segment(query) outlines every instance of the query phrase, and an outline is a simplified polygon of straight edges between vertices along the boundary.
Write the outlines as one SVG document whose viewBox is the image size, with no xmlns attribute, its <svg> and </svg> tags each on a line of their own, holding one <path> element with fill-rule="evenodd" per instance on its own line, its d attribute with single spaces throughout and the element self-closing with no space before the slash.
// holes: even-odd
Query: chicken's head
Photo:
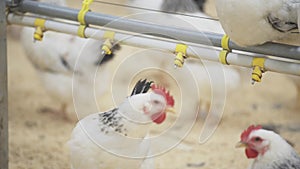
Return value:
<svg viewBox="0 0 300 169">
<path fill-rule="evenodd" d="M 259 155 L 264 155 L 269 149 L 270 143 L 273 138 L 271 138 L 275 136 L 275 133 L 271 131 L 269 131 L 262 129 L 262 126 L 258 125 L 259 126 L 250 125 L 241 135 L 241 141 L 235 146 L 238 147 L 244 147 L 246 148 L 245 151 L 247 158 L 255 158 Z"/>
<path fill-rule="evenodd" d="M 150 117 L 152 121 L 158 124 L 162 123 L 165 119 L 166 117 L 166 113 L 169 112 L 175 113 L 174 109 L 173 108 L 174 104 L 174 100 L 172 96 L 170 94 L 164 87 L 158 86 L 153 84 L 151 87 L 152 91 L 150 94 L 149 100 L 143 107 L 143 112 Z"/>
<path fill-rule="evenodd" d="M 161 123 L 165 120 L 167 111 L 168 112 L 176 113 L 173 108 L 174 104 L 174 99 L 170 94 L 164 87 L 155 85 L 152 81 L 148 81 L 146 80 L 141 80 L 137 82 L 134 88 L 130 97 L 128 98 L 129 104 L 123 104 L 121 110 L 127 112 L 127 113 L 133 110 L 134 113 L 130 114 L 128 118 L 134 121 L 142 122 L 143 123 L 151 121 L 157 124 Z"/>
</svg>

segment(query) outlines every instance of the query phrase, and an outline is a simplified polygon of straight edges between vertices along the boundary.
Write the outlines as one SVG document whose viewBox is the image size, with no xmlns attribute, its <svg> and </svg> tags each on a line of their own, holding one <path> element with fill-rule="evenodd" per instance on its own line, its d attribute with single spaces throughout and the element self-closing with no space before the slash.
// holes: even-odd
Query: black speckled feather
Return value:
<svg viewBox="0 0 300 169">
<path fill-rule="evenodd" d="M 300 158 L 297 154 L 296 152 L 293 152 L 292 151 L 291 156 L 279 163 L 278 161 L 274 161 L 274 162 L 272 169 L 300 169 Z"/>
<path fill-rule="evenodd" d="M 125 128 L 123 123 L 121 122 L 123 117 L 118 114 L 118 110 L 116 107 L 115 109 L 99 114 L 100 130 L 102 132 L 106 134 L 107 134 L 111 131 L 126 135 L 124 136 L 127 136 L 127 132 L 126 128 Z"/>
<path fill-rule="evenodd" d="M 254 161 L 254 162 L 250 168 L 248 169 L 300 169 L 300 158 L 295 151 L 293 151 L 289 153 L 291 154 L 285 155 L 287 156 L 282 156 L 282 158 L 278 160 L 274 160 L 269 163 L 266 162 L 258 164 L 258 163 Z M 285 159 L 282 159 L 283 158 Z"/>
</svg>

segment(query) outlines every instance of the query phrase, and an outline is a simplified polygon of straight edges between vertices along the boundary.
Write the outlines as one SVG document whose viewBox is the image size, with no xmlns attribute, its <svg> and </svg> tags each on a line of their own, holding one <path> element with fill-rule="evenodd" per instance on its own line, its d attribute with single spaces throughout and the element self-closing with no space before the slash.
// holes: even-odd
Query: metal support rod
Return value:
<svg viewBox="0 0 300 169">
<path fill-rule="evenodd" d="M 168 51 L 171 53 L 175 51 L 176 45 L 181 42 L 179 41 L 161 38 L 156 38 L 152 36 L 147 35 L 133 34 L 128 34 L 124 33 L 116 32 L 114 40 L 121 44 L 145 48 L 152 48 L 164 50 Z M 271 71 L 283 73 L 296 75 L 300 76 L 300 63 L 287 62 L 270 58 L 266 58 L 265 65 L 265 69 Z M 193 44 L 188 44 L 187 55 L 191 57 L 213 61 L 218 62 L 219 60 L 219 53 L 215 51 L 215 49 L 199 45 Z M 45 28 L 50 31 L 53 31 L 70 34 L 77 35 L 78 25 L 64 22 L 60 21 L 46 20 L 45 23 Z M 252 67 L 252 62 L 254 55 L 249 56 L 244 51 L 244 54 L 232 53 L 228 53 L 227 59 L 228 63 L 235 65 L 246 67 Z M 7 17 L 8 22 L 11 24 L 17 24 L 25 26 L 29 26 L 33 27 L 35 21 L 38 17 L 19 15 L 11 13 Z M 106 30 L 94 29 L 96 28 L 88 27 L 85 30 L 85 34 L 87 38 L 91 38 L 101 40 L 103 39 L 103 36 Z M 255 57 L 266 57 L 261 55 L 255 55 Z"/>
<path fill-rule="evenodd" d="M 6 1 L 1 0 L 3 1 L 0 1 L 0 169 L 8 169 L 8 104 L 7 73 L 7 50 L 6 41 L 7 43 L 6 34 Z"/>
<path fill-rule="evenodd" d="M 175 39 L 186 42 L 197 43 L 195 44 L 212 45 L 217 47 L 221 47 L 221 41 L 222 35 L 213 33 L 201 32 L 190 30 L 181 29 L 165 26 L 158 25 L 149 23 L 117 17 L 93 12 L 88 12 L 85 16 L 85 20 L 87 24 L 91 24 L 121 30 L 138 33 L 145 34 L 151 34 L 160 37 L 167 37 Z M 77 21 L 77 15 L 79 11 L 78 9 L 75 9 L 64 7 L 28 0 L 24 0 L 20 5 L 18 10 L 24 12 L 29 12 L 42 15 L 70 20 Z M 232 50 L 233 49 L 266 55 L 272 56 L 276 56 L 286 58 L 299 60 L 300 52 L 299 47 L 295 46 L 273 43 L 267 43 L 263 45 L 250 47 L 241 47 L 230 41 L 229 46 Z"/>
</svg>

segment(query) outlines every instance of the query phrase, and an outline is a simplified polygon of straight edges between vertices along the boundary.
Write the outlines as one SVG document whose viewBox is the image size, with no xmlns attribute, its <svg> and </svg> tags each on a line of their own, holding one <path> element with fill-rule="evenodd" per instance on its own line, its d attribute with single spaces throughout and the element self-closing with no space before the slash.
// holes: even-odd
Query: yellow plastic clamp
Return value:
<svg viewBox="0 0 300 169">
<path fill-rule="evenodd" d="M 82 7 L 77 16 L 78 22 L 79 20 L 80 25 L 78 29 L 77 33 L 79 37 L 86 38 L 85 34 L 85 30 L 88 25 L 86 24 L 85 20 L 85 16 L 88 11 L 90 11 L 90 7 L 89 9 L 90 4 L 94 1 L 92 0 L 84 0 L 82 3 Z"/>
<path fill-rule="evenodd" d="M 106 39 L 103 44 L 102 47 L 102 52 L 103 50 L 104 54 L 108 54 L 109 56 L 112 52 L 111 49 L 113 45 L 112 44 L 110 40 L 108 39 Z"/>
<path fill-rule="evenodd" d="M 77 33 L 79 37 L 84 38 L 86 38 L 85 31 L 87 27 L 86 25 L 80 25 L 78 28 L 78 29 Z"/>
<path fill-rule="evenodd" d="M 252 62 L 253 69 L 252 76 L 252 83 L 254 84 L 256 82 L 261 82 L 262 76 L 262 75 L 265 71 L 264 65 L 265 63 L 265 58 L 254 58 Z"/>
<path fill-rule="evenodd" d="M 42 41 L 44 35 L 45 29 L 45 24 L 46 20 L 44 19 L 37 18 L 34 23 L 34 25 L 36 28 L 35 32 L 34 33 L 34 40 L 41 41 Z"/>
<path fill-rule="evenodd" d="M 110 31 L 106 31 L 103 36 L 103 39 L 107 39 L 114 40 L 115 34 L 115 32 Z"/>
<path fill-rule="evenodd" d="M 221 42 L 221 46 L 223 49 L 222 51 L 221 49 L 219 56 L 219 60 L 222 64 L 226 64 L 229 65 L 229 63 L 227 61 L 227 57 L 228 55 L 231 51 L 230 47 L 229 49 L 229 44 L 230 38 L 225 34 L 222 38 Z"/>
<path fill-rule="evenodd" d="M 84 0 L 82 4 L 82 7 L 78 14 L 77 18 L 81 25 L 86 25 L 85 18 L 86 13 L 90 10 L 89 7 L 89 5 L 94 1 L 92 0 Z"/>
<path fill-rule="evenodd" d="M 175 51 L 176 57 L 174 61 L 175 67 L 182 67 L 184 63 L 184 61 L 187 57 L 186 53 L 187 51 L 188 46 L 184 44 L 177 44 L 176 47 Z"/>
<path fill-rule="evenodd" d="M 106 54 L 110 55 L 112 52 L 113 43 L 115 34 L 115 32 L 110 31 L 106 31 L 103 36 L 103 40 L 104 38 L 105 40 L 102 46 L 102 51 Z"/>
<path fill-rule="evenodd" d="M 222 38 L 221 42 L 221 46 L 224 50 L 231 51 L 231 49 L 229 47 L 229 43 L 230 39 L 228 35 L 225 34 Z"/>
<path fill-rule="evenodd" d="M 227 50 L 222 50 L 221 52 L 220 50 L 219 57 L 219 61 L 223 64 L 229 65 L 229 63 L 227 61 L 227 55 L 231 52 Z"/>
</svg>

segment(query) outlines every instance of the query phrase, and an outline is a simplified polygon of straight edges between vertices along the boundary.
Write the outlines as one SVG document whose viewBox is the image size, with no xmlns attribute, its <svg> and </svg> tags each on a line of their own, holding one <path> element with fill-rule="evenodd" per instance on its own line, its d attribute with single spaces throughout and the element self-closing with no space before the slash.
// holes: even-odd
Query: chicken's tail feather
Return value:
<svg viewBox="0 0 300 169">
<path fill-rule="evenodd" d="M 143 79 L 145 80 L 139 80 L 136 84 L 131 94 L 131 96 L 134 95 L 142 93 L 144 93 L 148 92 L 148 91 L 151 87 L 151 83 L 152 85 L 153 81 L 147 81 L 147 79 Z"/>
</svg>

